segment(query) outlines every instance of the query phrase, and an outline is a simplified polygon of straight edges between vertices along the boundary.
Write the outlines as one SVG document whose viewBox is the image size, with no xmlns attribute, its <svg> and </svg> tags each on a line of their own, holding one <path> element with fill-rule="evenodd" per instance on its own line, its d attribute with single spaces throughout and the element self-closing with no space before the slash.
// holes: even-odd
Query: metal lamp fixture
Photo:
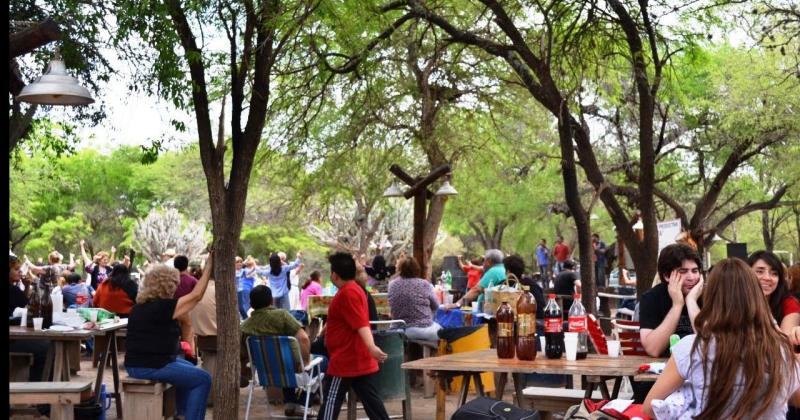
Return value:
<svg viewBox="0 0 800 420">
<path fill-rule="evenodd" d="M 403 193 L 394 181 L 384 192 L 383 195 L 385 197 L 399 197 L 403 196 Z"/>
<path fill-rule="evenodd" d="M 71 106 L 82 105 L 87 105 L 95 102 L 87 88 L 80 85 L 77 80 L 66 72 L 66 68 L 61 58 L 60 52 L 56 50 L 54 57 L 49 66 L 48 71 L 34 82 L 25 86 L 16 98 L 17 100 L 42 105 L 67 105 Z"/>
<path fill-rule="evenodd" d="M 644 229 L 644 225 L 640 217 L 635 224 L 631 227 L 635 230 L 642 230 Z"/>
<path fill-rule="evenodd" d="M 449 180 L 450 176 L 448 175 L 447 179 L 445 181 L 435 194 L 435 195 L 439 196 L 443 196 L 456 195 L 459 193 L 455 190 L 455 188 L 451 186 Z"/>
</svg>

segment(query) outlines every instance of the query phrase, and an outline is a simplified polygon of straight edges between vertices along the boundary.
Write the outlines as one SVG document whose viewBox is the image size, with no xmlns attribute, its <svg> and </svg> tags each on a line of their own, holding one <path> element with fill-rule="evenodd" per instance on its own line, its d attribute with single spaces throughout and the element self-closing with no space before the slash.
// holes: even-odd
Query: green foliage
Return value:
<svg viewBox="0 0 800 420">
<path fill-rule="evenodd" d="M 47 254 L 53 250 L 60 250 L 62 254 L 67 255 L 71 252 L 78 254 L 74 252 L 75 246 L 80 240 L 92 234 L 92 228 L 81 213 L 76 213 L 68 217 L 57 216 L 53 219 L 46 222 L 37 229 L 32 237 L 27 243 L 24 251 L 28 254 L 38 256 L 42 256 Z"/>
<path fill-rule="evenodd" d="M 261 225 L 257 226 L 245 226 L 241 232 L 240 243 L 245 255 L 252 255 L 265 264 L 269 256 L 274 252 L 285 252 L 290 259 L 299 251 L 323 252 L 325 249 L 317 244 L 313 238 L 305 232 L 303 228 L 299 226 L 292 226 Z"/>
</svg>

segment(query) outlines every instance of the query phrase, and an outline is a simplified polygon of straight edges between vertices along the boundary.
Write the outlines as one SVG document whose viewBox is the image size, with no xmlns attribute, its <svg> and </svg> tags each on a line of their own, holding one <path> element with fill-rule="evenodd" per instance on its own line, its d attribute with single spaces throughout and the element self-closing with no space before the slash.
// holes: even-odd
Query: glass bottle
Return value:
<svg viewBox="0 0 800 420">
<path fill-rule="evenodd" d="M 30 294 L 27 313 L 27 327 L 33 328 L 33 318 L 37 317 L 41 317 L 40 290 L 38 285 L 38 281 L 33 281 L 30 285 Z"/>
<path fill-rule="evenodd" d="M 52 324 L 53 320 L 53 303 L 51 297 L 50 285 L 46 284 L 42 289 L 41 302 L 41 315 L 40 315 L 43 319 L 42 327 L 45 329 L 49 328 Z"/>
<path fill-rule="evenodd" d="M 515 349 L 513 333 L 514 317 L 513 311 L 507 301 L 503 301 L 496 313 L 497 327 L 497 341 L 496 345 L 497 355 L 498 359 L 512 359 L 515 355 Z"/>
<path fill-rule="evenodd" d="M 516 352 L 518 360 L 535 360 L 537 352 L 536 337 L 536 311 L 537 307 L 536 302 L 527 285 L 521 285 L 523 292 L 517 303 L 517 329 Z"/>
</svg>

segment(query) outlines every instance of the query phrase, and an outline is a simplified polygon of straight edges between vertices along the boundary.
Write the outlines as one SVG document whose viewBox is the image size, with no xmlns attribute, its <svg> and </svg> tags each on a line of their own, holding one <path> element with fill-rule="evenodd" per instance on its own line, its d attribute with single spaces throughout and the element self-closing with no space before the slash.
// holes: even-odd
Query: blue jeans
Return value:
<svg viewBox="0 0 800 420">
<path fill-rule="evenodd" d="M 287 310 L 287 311 L 291 309 L 290 306 L 290 301 L 288 293 L 280 297 L 274 298 L 274 306 L 277 308 L 281 308 Z"/>
<path fill-rule="evenodd" d="M 248 318 L 247 313 L 250 308 L 250 299 L 249 295 L 250 291 L 248 290 L 237 291 L 238 307 L 240 315 L 243 320 Z"/>
<path fill-rule="evenodd" d="M 203 370 L 182 359 L 177 359 L 173 362 L 169 363 L 161 368 L 126 367 L 128 375 L 135 378 L 161 381 L 173 384 L 176 390 L 176 399 L 178 414 L 185 416 L 185 420 L 203 420 L 205 416 L 206 405 L 211 386 L 211 376 Z"/>
</svg>

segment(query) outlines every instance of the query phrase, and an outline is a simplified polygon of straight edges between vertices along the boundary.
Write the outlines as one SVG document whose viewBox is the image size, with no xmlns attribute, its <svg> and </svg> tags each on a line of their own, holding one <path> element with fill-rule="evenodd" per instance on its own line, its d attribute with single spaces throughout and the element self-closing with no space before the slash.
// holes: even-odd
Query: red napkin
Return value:
<svg viewBox="0 0 800 420">
<path fill-rule="evenodd" d="M 652 418 L 643 413 L 643 404 L 632 404 L 621 413 L 616 410 L 610 408 L 608 409 L 601 408 L 606 405 L 610 400 L 593 401 L 589 399 L 584 399 L 584 405 L 589 412 L 592 413 L 598 410 L 616 419 L 623 420 L 630 420 L 637 417 L 643 420 L 652 420 Z"/>
</svg>

